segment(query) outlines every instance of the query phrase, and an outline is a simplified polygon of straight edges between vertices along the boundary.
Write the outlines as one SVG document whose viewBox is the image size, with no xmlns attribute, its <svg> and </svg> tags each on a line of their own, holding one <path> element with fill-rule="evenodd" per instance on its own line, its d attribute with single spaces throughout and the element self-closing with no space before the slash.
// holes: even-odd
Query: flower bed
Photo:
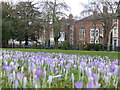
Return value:
<svg viewBox="0 0 120 90">
<path fill-rule="evenodd" d="M 118 70 L 120 70 L 120 66 L 118 66 L 118 59 L 109 59 L 109 57 L 105 56 L 107 57 L 102 58 L 99 56 L 94 56 L 76 55 L 72 55 L 60 53 L 50 53 L 36 52 L 38 53 L 32 52 L 10 51 L 2 50 L 0 51 L 2 54 L 0 64 L 1 68 L 0 69 L 0 86 L 2 86 L 2 88 L 117 88 L 118 86 Z"/>
</svg>

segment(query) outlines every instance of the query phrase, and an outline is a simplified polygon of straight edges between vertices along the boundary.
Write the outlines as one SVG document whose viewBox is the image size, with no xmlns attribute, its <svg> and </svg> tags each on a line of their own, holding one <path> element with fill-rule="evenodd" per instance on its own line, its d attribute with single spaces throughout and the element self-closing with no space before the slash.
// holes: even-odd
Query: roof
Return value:
<svg viewBox="0 0 120 90">
<path fill-rule="evenodd" d="M 79 22 L 87 21 L 91 21 L 95 20 L 100 21 L 111 19 L 116 19 L 117 18 L 117 14 L 113 14 L 107 13 L 109 14 L 104 16 L 106 17 L 102 16 L 103 15 L 99 13 L 99 14 L 96 15 L 96 19 L 94 15 L 91 15 L 89 16 L 76 21 L 76 23 Z"/>
</svg>

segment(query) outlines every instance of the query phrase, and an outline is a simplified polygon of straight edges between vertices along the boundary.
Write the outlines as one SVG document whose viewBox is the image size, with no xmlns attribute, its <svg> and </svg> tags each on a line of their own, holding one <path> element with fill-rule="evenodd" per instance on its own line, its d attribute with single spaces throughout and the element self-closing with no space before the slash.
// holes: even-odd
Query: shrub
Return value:
<svg viewBox="0 0 120 90">
<path fill-rule="evenodd" d="M 72 45 L 68 47 L 70 48 L 68 49 L 73 50 L 79 50 L 79 47 L 74 45 Z"/>
<path fill-rule="evenodd" d="M 120 51 L 120 46 L 118 46 L 117 49 L 117 51 Z"/>
<path fill-rule="evenodd" d="M 67 49 L 69 48 L 69 44 L 66 40 L 64 43 L 63 41 L 63 44 L 61 48 L 62 49 L 66 50 Z"/>
<path fill-rule="evenodd" d="M 101 44 L 95 44 L 95 50 L 97 51 L 101 50 L 100 49 Z"/>
<path fill-rule="evenodd" d="M 95 47 L 94 44 L 86 44 L 88 45 L 84 46 L 84 50 L 94 50 L 99 51 L 103 49 L 103 44 L 95 44 Z M 104 47 L 105 47 L 105 46 L 104 45 Z M 107 51 L 107 48 L 106 49 Z"/>
<path fill-rule="evenodd" d="M 84 46 L 84 50 L 92 50 L 93 49 L 93 45 L 91 44 L 86 44 L 88 45 Z"/>
</svg>

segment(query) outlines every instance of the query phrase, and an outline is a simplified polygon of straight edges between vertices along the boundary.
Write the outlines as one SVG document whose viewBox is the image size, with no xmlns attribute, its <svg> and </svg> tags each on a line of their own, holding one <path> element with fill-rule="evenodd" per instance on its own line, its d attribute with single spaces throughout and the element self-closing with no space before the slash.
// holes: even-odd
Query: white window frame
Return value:
<svg viewBox="0 0 120 90">
<path fill-rule="evenodd" d="M 94 42 L 93 39 L 94 41 L 94 36 L 91 34 L 94 34 L 94 28 L 91 28 L 90 31 L 90 43 L 94 43 Z M 96 40 L 95 38 L 95 43 L 99 43 L 99 30 L 97 27 L 95 31 L 97 31 L 98 31 L 98 33 L 97 37 L 96 34 L 97 32 L 95 34 Z"/>
<path fill-rule="evenodd" d="M 79 32 L 80 37 L 79 37 L 81 41 L 81 38 L 82 38 L 82 40 L 85 38 L 85 28 L 81 28 Z M 82 37 L 81 37 L 82 36 Z"/>
</svg>

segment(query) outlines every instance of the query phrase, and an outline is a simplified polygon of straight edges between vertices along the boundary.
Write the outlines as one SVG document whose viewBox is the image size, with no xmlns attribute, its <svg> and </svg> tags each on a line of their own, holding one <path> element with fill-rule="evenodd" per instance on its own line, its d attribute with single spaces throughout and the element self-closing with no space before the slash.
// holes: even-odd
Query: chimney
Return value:
<svg viewBox="0 0 120 90">
<path fill-rule="evenodd" d="M 71 14 L 69 14 L 69 19 L 73 19 L 73 15 Z"/>
<path fill-rule="evenodd" d="M 103 13 L 106 14 L 108 13 L 108 7 L 107 6 L 103 6 Z"/>
<path fill-rule="evenodd" d="M 65 17 L 62 17 L 62 20 L 65 20 Z"/>
</svg>

